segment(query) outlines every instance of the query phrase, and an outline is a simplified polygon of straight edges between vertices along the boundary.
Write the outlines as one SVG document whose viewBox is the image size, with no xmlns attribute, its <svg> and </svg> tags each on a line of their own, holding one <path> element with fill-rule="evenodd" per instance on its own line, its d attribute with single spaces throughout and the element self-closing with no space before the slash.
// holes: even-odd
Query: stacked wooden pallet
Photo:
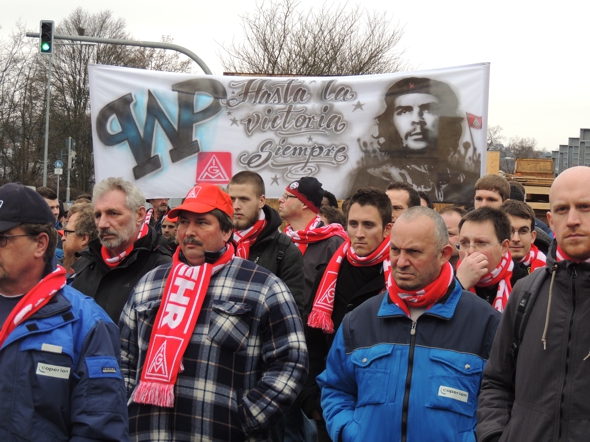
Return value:
<svg viewBox="0 0 590 442">
<path fill-rule="evenodd" d="M 553 182 L 553 178 L 547 178 L 531 176 L 517 176 L 513 175 L 507 177 L 508 181 L 512 180 L 520 182 L 524 187 L 526 191 L 526 203 L 534 209 L 538 217 L 543 218 L 549 209 L 549 194 L 550 188 Z"/>
</svg>

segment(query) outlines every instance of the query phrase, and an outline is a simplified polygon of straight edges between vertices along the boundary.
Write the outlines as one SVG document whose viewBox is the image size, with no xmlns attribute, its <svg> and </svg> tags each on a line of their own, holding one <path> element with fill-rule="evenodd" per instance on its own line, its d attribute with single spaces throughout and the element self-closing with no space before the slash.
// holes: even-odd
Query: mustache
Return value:
<svg viewBox="0 0 590 442">
<path fill-rule="evenodd" d="M 187 237 L 183 240 L 183 244 L 194 244 L 202 247 L 204 244 L 203 242 L 193 237 Z"/>
<path fill-rule="evenodd" d="M 102 228 L 104 229 L 99 229 L 99 238 L 101 239 L 106 235 L 113 235 L 116 237 L 118 237 L 119 236 L 117 231 L 116 230 L 112 230 L 107 228 Z"/>
</svg>

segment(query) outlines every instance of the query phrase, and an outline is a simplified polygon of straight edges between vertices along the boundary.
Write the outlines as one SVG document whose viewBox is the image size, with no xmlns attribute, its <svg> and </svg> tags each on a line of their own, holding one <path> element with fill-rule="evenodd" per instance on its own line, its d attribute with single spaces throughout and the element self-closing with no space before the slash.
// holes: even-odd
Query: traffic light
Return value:
<svg viewBox="0 0 590 442">
<path fill-rule="evenodd" d="M 54 42 L 54 21 L 48 20 L 42 20 L 40 23 L 40 44 L 39 49 L 40 53 L 45 54 L 53 54 Z"/>
</svg>

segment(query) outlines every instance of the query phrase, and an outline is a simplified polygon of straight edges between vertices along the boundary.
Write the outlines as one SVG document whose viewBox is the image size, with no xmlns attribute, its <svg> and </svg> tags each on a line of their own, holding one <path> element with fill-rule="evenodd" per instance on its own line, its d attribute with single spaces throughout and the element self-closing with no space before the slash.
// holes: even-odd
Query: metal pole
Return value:
<svg viewBox="0 0 590 442">
<path fill-rule="evenodd" d="M 59 189 L 60 179 L 60 175 L 57 175 L 57 192 L 58 200 L 60 199 L 59 196 Z"/>
<path fill-rule="evenodd" d="M 54 34 L 54 40 L 65 40 L 98 43 L 133 46 L 146 47 L 161 49 L 170 49 L 182 53 L 190 58 L 198 64 L 205 74 L 212 75 L 211 71 L 202 59 L 191 51 L 179 45 L 161 42 L 139 41 L 120 39 L 115 39 L 83 36 L 65 35 L 58 35 Z M 26 32 L 27 37 L 39 38 L 39 33 Z"/>
<path fill-rule="evenodd" d="M 68 155 L 67 160 L 67 182 L 66 193 L 66 197 L 65 201 L 68 202 L 70 201 L 70 177 L 71 163 L 72 165 L 71 158 L 71 148 L 72 138 L 68 136 L 67 145 L 68 152 L 67 155 Z"/>
<path fill-rule="evenodd" d="M 49 124 L 50 100 L 51 73 L 52 64 L 52 60 L 53 54 L 49 54 L 48 68 L 47 83 L 46 111 L 45 133 L 44 154 L 43 182 L 43 186 L 46 187 L 47 185 L 48 151 Z"/>
</svg>

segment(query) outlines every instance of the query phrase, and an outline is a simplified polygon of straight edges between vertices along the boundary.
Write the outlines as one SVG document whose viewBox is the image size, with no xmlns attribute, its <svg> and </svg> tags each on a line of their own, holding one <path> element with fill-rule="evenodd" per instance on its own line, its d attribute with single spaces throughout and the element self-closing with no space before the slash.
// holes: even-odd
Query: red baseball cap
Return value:
<svg viewBox="0 0 590 442">
<path fill-rule="evenodd" d="M 168 218 L 174 218 L 178 217 L 181 211 L 186 211 L 201 214 L 210 212 L 215 209 L 219 209 L 232 219 L 234 211 L 232 201 L 229 195 L 217 186 L 212 184 L 198 184 L 191 189 L 187 194 L 183 203 L 168 212 Z"/>
</svg>

